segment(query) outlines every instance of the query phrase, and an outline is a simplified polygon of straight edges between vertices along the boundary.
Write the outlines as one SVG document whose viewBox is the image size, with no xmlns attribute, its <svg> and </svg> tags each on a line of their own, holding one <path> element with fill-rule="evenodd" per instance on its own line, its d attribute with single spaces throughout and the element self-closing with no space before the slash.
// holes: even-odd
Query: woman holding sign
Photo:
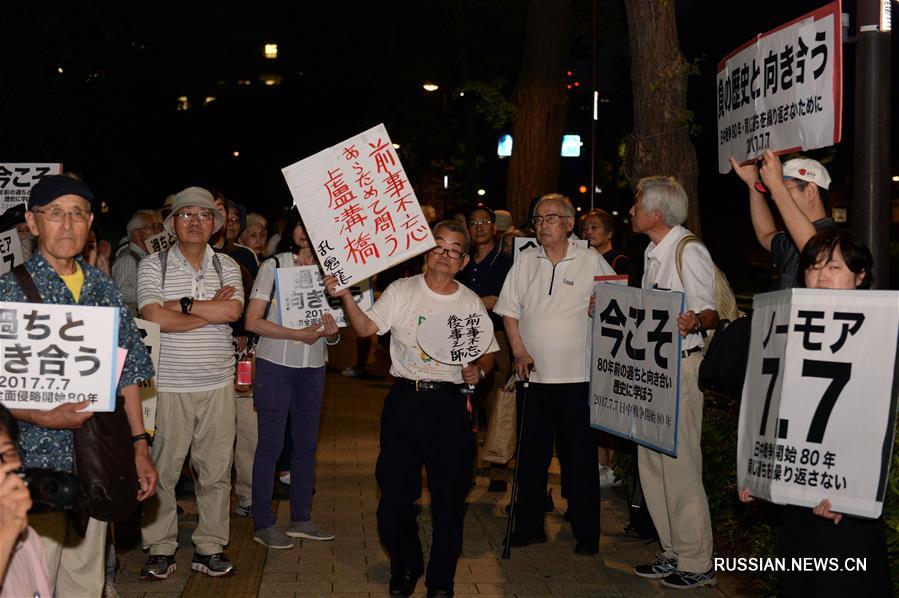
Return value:
<svg viewBox="0 0 899 598">
<path fill-rule="evenodd" d="M 245 328 L 260 336 L 256 350 L 256 375 L 253 384 L 253 394 L 258 424 L 258 442 L 253 466 L 252 507 L 255 531 L 254 540 L 270 548 L 285 549 L 293 547 L 292 538 L 326 541 L 333 540 L 335 535 L 319 529 L 311 519 L 311 512 L 315 473 L 315 458 L 324 388 L 327 347 L 339 343 L 339 329 L 333 317 L 327 313 L 322 316 L 321 323 L 299 329 L 281 327 L 275 289 L 276 268 L 316 265 L 311 244 L 295 207 L 289 214 L 287 226 L 274 256 L 262 264 L 254 284 L 245 318 Z M 275 527 L 275 514 L 271 508 L 276 463 L 283 447 L 288 414 L 290 423 L 293 448 L 290 469 L 291 475 L 290 498 L 291 524 L 285 533 Z"/>
<path fill-rule="evenodd" d="M 780 576 L 778 594 L 782 596 L 891 596 L 883 518 L 868 519 L 832 512 L 829 498 L 824 498 L 812 509 L 791 505 L 781 507 L 781 526 L 778 544 L 778 556 L 787 559 L 788 570 Z M 872 258 L 869 248 L 858 242 L 850 232 L 845 230 L 828 229 L 813 236 L 801 251 L 800 265 L 806 288 L 827 289 L 870 289 Z M 824 570 L 790 570 L 793 560 L 807 558 L 829 559 Z M 865 559 L 865 569 L 856 573 L 843 568 L 847 562 Z M 746 503 L 753 500 L 747 487 L 740 491 L 740 500 Z"/>
</svg>

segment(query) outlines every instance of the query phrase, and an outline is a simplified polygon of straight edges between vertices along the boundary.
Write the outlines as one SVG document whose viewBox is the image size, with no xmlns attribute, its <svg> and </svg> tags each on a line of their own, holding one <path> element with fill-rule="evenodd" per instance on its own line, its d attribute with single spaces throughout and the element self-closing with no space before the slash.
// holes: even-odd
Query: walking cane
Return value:
<svg viewBox="0 0 899 598">
<path fill-rule="evenodd" d="M 526 413 L 527 397 L 529 383 L 526 379 L 523 383 L 523 396 L 521 408 L 521 416 L 519 424 L 518 431 L 515 465 L 513 476 L 509 510 L 507 517 L 507 527 L 502 555 L 502 559 L 510 559 L 510 546 L 514 520 L 516 515 L 516 509 L 518 494 L 518 474 L 520 466 L 520 454 Z"/>
</svg>

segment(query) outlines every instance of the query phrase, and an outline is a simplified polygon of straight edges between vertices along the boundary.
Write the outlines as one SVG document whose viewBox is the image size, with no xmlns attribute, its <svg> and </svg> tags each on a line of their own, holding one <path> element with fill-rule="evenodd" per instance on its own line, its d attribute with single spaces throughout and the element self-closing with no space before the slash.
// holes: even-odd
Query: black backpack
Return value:
<svg viewBox="0 0 899 598">
<path fill-rule="evenodd" d="M 698 382 L 699 386 L 705 393 L 727 397 L 739 400 L 741 396 L 748 360 L 751 330 L 751 316 L 744 316 L 733 321 L 723 320 L 719 323 L 706 351 L 703 361 L 700 365 Z"/>
</svg>

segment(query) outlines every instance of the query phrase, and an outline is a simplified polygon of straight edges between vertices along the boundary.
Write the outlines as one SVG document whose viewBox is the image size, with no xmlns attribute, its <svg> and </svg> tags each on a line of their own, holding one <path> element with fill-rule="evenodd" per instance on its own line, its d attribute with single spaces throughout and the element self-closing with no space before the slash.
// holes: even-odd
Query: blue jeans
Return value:
<svg viewBox="0 0 899 598">
<path fill-rule="evenodd" d="M 253 397 L 258 423 L 258 442 L 253 465 L 252 506 L 255 530 L 275 526 L 275 514 L 272 508 L 272 497 L 276 464 L 283 447 L 289 413 L 293 448 L 290 466 L 291 479 L 290 492 L 291 521 L 307 521 L 311 519 L 312 496 L 314 487 L 316 451 L 325 380 L 325 367 L 311 368 L 292 368 L 257 358 L 255 379 L 253 385 Z"/>
</svg>

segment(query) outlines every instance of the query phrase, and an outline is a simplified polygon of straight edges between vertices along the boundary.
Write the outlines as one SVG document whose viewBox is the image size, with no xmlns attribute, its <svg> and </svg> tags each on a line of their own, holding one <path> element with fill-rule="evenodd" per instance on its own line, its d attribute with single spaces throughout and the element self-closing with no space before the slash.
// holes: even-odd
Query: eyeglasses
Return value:
<svg viewBox="0 0 899 598">
<path fill-rule="evenodd" d="M 76 209 L 72 210 L 66 210 L 56 207 L 44 209 L 37 209 L 31 210 L 35 213 L 42 214 L 51 222 L 62 222 L 66 216 L 70 216 L 73 221 L 82 223 L 89 221 L 92 212 L 89 210 Z"/>
<path fill-rule="evenodd" d="M 531 220 L 534 225 L 538 226 L 544 223 L 550 225 L 554 224 L 563 218 L 568 218 L 569 216 L 557 214 L 548 214 L 544 216 L 533 216 Z"/>
<path fill-rule="evenodd" d="M 436 255 L 447 255 L 451 259 L 461 259 L 465 254 L 459 251 L 445 248 L 446 247 L 437 246 L 430 251 Z"/>
<path fill-rule="evenodd" d="M 14 448 L 11 448 L 1 453 L 0 454 L 0 463 L 5 463 L 7 464 L 15 462 L 20 462 L 21 458 L 18 449 Z"/>
<path fill-rule="evenodd" d="M 199 221 L 204 222 L 213 220 L 214 216 L 212 210 L 203 210 L 196 212 L 177 212 L 174 216 L 184 222 L 187 222 L 195 218 Z"/>
<path fill-rule="evenodd" d="M 479 220 L 473 220 L 469 221 L 469 227 L 474 227 L 480 225 L 488 225 L 493 223 L 493 221 L 489 219 L 483 219 Z"/>
</svg>

